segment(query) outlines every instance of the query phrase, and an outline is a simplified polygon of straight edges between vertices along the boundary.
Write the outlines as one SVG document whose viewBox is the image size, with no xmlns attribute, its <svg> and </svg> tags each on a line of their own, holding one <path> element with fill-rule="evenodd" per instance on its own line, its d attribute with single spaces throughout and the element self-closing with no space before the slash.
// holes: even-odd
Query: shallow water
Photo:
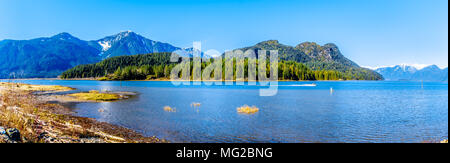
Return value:
<svg viewBox="0 0 450 163">
<path fill-rule="evenodd" d="M 236 85 L 227 86 L 207 85 L 175 86 L 170 82 L 158 81 L 129 81 L 125 82 L 113 81 L 75 81 L 53 80 L 21 80 L 17 82 L 34 84 L 59 85 L 77 88 L 77 91 L 100 90 L 138 92 L 137 96 L 127 100 L 102 103 L 79 103 L 74 106 L 78 115 L 92 118 L 133 129 L 147 136 L 155 136 L 174 142 L 418 142 L 448 139 L 448 83 L 432 83 L 404 82 L 367 81 L 313 82 L 278 82 L 278 95 L 269 97 L 259 97 L 259 90 L 262 86 Z M 236 108 L 245 105 L 256 106 L 261 110 L 253 115 L 246 115 L 238 114 Z M 164 106 L 176 108 L 177 112 L 164 112 Z M 193 102 L 201 103 L 201 107 L 190 107 Z M 317 83 L 316 87 L 307 85 Z M 105 112 L 98 112 L 101 108 Z"/>
</svg>

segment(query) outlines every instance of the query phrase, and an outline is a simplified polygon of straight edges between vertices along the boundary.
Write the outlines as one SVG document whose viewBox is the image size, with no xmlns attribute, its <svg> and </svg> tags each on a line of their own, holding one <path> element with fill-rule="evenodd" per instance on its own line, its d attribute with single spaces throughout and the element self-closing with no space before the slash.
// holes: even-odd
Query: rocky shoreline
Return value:
<svg viewBox="0 0 450 163">
<path fill-rule="evenodd" d="M 9 128 L 7 129 L 1 126 L 0 127 L 0 142 L 10 143 L 14 143 L 21 142 L 21 138 L 20 131 L 18 129 L 14 128 Z"/>
<path fill-rule="evenodd" d="M 42 86 L 14 83 L 0 83 L 0 143 L 166 143 L 167 141 L 159 139 L 155 137 L 146 137 L 132 130 L 122 127 L 102 122 L 95 121 L 95 119 L 75 116 L 70 109 L 59 104 L 53 104 L 41 98 L 46 95 L 32 93 L 36 91 L 65 91 L 74 89 L 66 87 L 55 86 L 55 87 L 48 86 L 40 87 Z"/>
</svg>

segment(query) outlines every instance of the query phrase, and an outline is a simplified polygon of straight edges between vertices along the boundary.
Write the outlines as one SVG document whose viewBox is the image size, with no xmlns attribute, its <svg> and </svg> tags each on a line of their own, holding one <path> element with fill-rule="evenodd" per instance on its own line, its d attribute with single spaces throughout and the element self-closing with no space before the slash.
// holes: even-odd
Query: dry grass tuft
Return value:
<svg viewBox="0 0 450 163">
<path fill-rule="evenodd" d="M 176 108 L 173 108 L 169 106 L 165 106 L 164 109 L 164 111 L 169 112 L 176 112 Z"/>
<path fill-rule="evenodd" d="M 258 108 L 255 106 L 249 107 L 251 106 L 245 105 L 244 106 L 237 108 L 237 112 L 241 114 L 254 114 L 258 112 L 259 112 L 259 108 Z"/>
<path fill-rule="evenodd" d="M 201 105 L 201 103 L 199 103 L 193 102 L 192 104 L 191 102 L 191 107 L 200 107 Z"/>
</svg>

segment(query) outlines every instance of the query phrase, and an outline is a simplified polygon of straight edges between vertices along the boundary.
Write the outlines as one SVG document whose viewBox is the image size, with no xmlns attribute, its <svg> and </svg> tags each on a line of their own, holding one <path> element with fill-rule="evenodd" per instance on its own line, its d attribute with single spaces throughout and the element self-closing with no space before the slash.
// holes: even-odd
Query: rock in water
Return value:
<svg viewBox="0 0 450 163">
<path fill-rule="evenodd" d="M 0 142 L 10 143 L 8 142 L 10 142 L 9 137 L 6 133 L 6 131 L 4 127 L 0 127 Z"/>
<path fill-rule="evenodd" d="M 20 142 L 21 141 L 21 137 L 20 132 L 18 129 L 14 128 L 9 128 L 11 129 L 7 129 L 6 132 L 10 139 L 14 141 Z"/>
<path fill-rule="evenodd" d="M 1 127 L 0 128 L 0 135 L 6 134 L 5 128 Z"/>
</svg>

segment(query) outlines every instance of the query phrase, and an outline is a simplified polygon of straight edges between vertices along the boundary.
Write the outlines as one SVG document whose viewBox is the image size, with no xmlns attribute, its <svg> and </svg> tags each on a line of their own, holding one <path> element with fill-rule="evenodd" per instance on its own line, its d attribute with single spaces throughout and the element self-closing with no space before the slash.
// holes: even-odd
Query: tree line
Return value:
<svg viewBox="0 0 450 163">
<path fill-rule="evenodd" d="M 81 65 L 75 67 L 65 72 L 60 76 L 62 79 L 79 78 L 88 78 L 93 77 L 102 80 L 140 80 L 163 79 L 161 78 L 170 79 L 172 70 L 179 64 L 186 64 L 185 67 L 189 66 L 189 73 L 190 79 L 200 79 L 194 76 L 201 77 L 202 73 L 209 72 L 209 77 L 228 81 L 232 75 L 232 80 L 236 80 L 243 73 L 245 79 L 249 79 L 249 62 L 257 65 L 253 67 L 256 74 L 254 78 L 258 79 L 259 75 L 257 69 L 259 65 L 257 58 L 253 60 L 248 58 L 241 60 L 234 59 L 230 60 L 222 59 L 222 74 L 215 73 L 214 70 L 206 70 L 210 65 L 217 63 L 215 58 L 204 59 L 199 66 L 194 66 L 194 59 L 190 58 L 188 62 L 182 62 L 181 58 L 176 62 L 170 62 L 171 53 L 152 53 L 154 54 L 123 56 L 115 57 L 107 59 L 95 64 Z M 278 80 L 292 80 L 296 81 L 301 80 L 377 80 L 377 77 L 367 72 L 354 71 L 350 70 L 344 72 L 331 69 L 325 69 L 326 64 L 315 63 L 313 70 L 308 65 L 294 61 L 286 61 L 282 60 L 278 62 Z M 275 71 L 271 69 L 274 65 L 271 66 L 269 62 L 266 62 L 266 77 L 270 77 L 270 72 Z M 180 71 L 177 75 L 180 79 L 188 73 Z M 224 68 L 228 63 L 233 65 L 232 70 Z M 318 65 L 324 66 L 324 68 L 320 68 Z M 238 67 L 243 66 L 243 69 Z"/>
</svg>

